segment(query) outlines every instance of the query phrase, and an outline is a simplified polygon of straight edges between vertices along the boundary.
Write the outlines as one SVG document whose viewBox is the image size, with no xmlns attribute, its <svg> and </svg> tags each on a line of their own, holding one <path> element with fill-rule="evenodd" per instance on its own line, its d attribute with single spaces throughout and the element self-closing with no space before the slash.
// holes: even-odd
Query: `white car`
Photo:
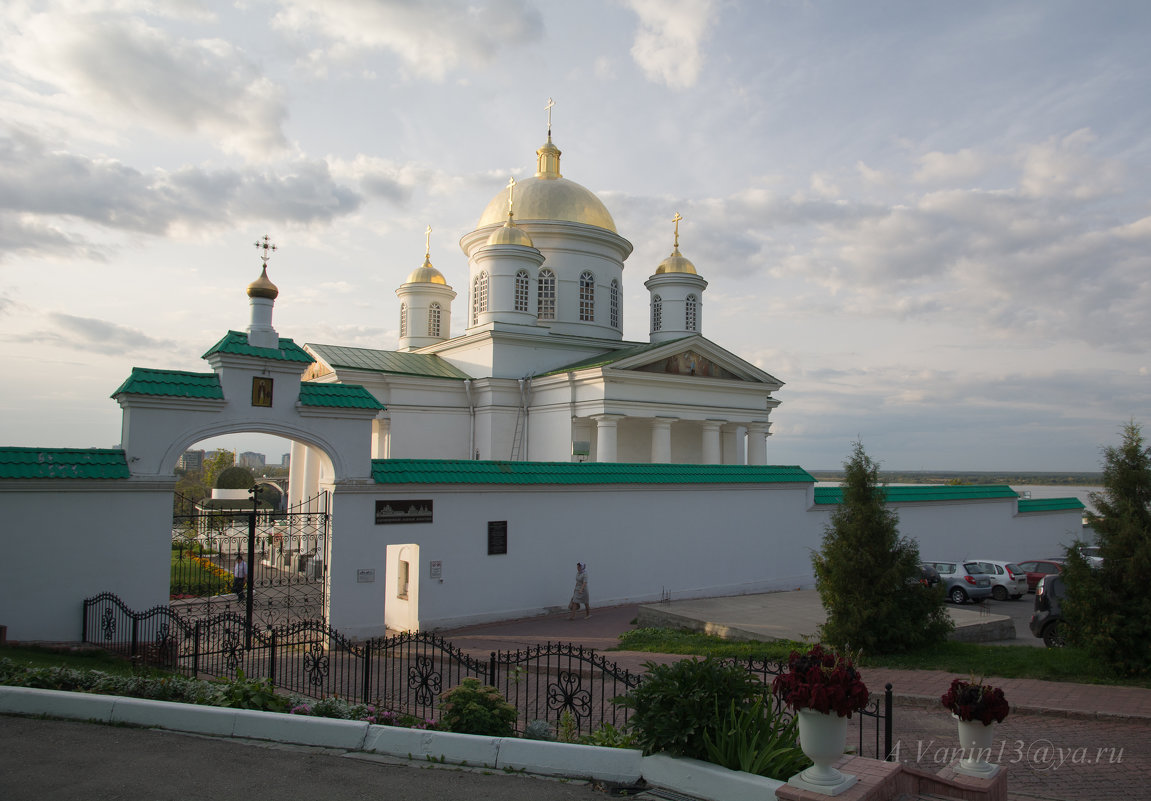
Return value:
<svg viewBox="0 0 1151 801">
<path fill-rule="evenodd" d="M 994 560 L 973 559 L 965 561 L 974 561 L 990 576 L 992 584 L 992 597 L 996 600 L 1018 599 L 1028 592 L 1027 573 L 1014 563 Z"/>
</svg>

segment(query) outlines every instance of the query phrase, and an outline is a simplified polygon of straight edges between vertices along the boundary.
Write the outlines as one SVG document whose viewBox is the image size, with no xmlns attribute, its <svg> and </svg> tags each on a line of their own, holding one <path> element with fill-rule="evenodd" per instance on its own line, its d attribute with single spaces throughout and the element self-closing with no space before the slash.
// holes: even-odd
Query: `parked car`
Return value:
<svg viewBox="0 0 1151 801">
<path fill-rule="evenodd" d="M 1015 563 L 993 560 L 974 559 L 969 561 L 974 561 L 990 576 L 992 584 L 992 595 L 997 600 L 1018 599 L 1028 592 L 1026 573 Z"/>
<path fill-rule="evenodd" d="M 920 568 L 920 583 L 927 587 L 932 587 L 937 586 L 941 581 L 940 573 L 932 566 L 924 564 Z"/>
<path fill-rule="evenodd" d="M 1097 546 L 1083 546 L 1078 549 L 1089 565 L 1093 567 L 1098 567 L 1102 565 L 1103 559 L 1100 553 L 1100 548 Z"/>
<path fill-rule="evenodd" d="M 1065 595 L 1065 582 L 1060 574 L 1048 574 L 1037 585 L 1034 610 L 1029 625 L 1034 636 L 1041 637 L 1047 647 L 1063 647 L 1065 643 L 1065 625 L 1061 613 L 1061 602 Z"/>
<path fill-rule="evenodd" d="M 990 577 L 976 562 L 950 562 L 932 561 L 923 563 L 938 570 L 948 599 L 957 604 L 963 604 L 969 600 L 976 603 L 992 596 L 992 587 Z"/>
<path fill-rule="evenodd" d="M 1029 592 L 1034 592 L 1039 582 L 1047 575 L 1057 575 L 1062 572 L 1064 559 L 1058 558 L 1049 558 L 1044 560 L 1030 560 L 1017 562 L 1018 566 L 1026 573 Z"/>
</svg>

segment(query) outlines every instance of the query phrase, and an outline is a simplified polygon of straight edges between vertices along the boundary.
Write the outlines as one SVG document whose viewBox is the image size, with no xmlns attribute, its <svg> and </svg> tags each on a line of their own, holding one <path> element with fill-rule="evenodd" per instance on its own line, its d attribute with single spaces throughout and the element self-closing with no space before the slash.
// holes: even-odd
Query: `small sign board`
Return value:
<svg viewBox="0 0 1151 801">
<path fill-rule="evenodd" d="M 429 576 L 433 579 L 442 579 L 442 560 L 431 560 L 429 563 Z"/>
<path fill-rule="evenodd" d="M 502 555 L 507 554 L 508 544 L 508 536 L 507 521 L 489 521 L 487 525 L 488 551 L 488 555 Z"/>
<path fill-rule="evenodd" d="M 402 500 L 376 501 L 375 508 L 375 521 L 376 525 L 389 524 L 426 523 L 433 523 L 433 501 L 429 499 L 421 499 L 419 500 Z"/>
<path fill-rule="evenodd" d="M 357 583 L 373 583 L 375 580 L 375 569 L 357 569 L 356 576 Z"/>
</svg>

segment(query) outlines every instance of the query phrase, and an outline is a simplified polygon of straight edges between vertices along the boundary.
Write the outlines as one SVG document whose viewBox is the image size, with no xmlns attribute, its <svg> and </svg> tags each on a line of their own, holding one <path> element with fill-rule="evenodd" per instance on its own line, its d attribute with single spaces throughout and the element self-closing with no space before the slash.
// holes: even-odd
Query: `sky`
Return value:
<svg viewBox="0 0 1151 801">
<path fill-rule="evenodd" d="M 398 334 L 397 286 L 423 261 L 428 224 L 432 262 L 459 293 L 453 323 L 462 332 L 468 263 L 458 244 L 510 177 L 530 178 L 546 134 L 548 98 L 564 176 L 598 193 L 634 249 L 624 271 L 624 337 L 647 341 L 648 294 L 642 283 L 671 251 L 674 213 L 681 213 L 680 249 L 709 283 L 703 302 L 703 335 L 785 382 L 767 446 L 770 463 L 839 468 L 857 440 L 884 469 L 1094 471 L 1126 421 L 1151 422 L 1151 62 L 1151 2 L 1038 0 L 925 3 L 915 0 L 470 0 L 239 0 L 8 0 L 0 6 L 0 337 L 9 367 L 0 387 L 0 446 L 111 447 L 120 441 L 121 410 L 110 396 L 134 366 L 205 372 L 201 355 L 225 333 L 250 322 L 245 286 L 259 275 L 258 237 L 277 243 L 268 274 L 280 290 L 273 325 L 292 340 L 394 350 Z M 279 458 L 283 443 L 255 435 L 230 437 L 225 444 Z"/>
</svg>

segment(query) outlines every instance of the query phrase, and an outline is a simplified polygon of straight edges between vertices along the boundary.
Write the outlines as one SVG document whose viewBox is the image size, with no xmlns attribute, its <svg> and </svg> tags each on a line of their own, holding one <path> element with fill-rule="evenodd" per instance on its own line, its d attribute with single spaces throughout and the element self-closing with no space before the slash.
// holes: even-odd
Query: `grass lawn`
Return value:
<svg viewBox="0 0 1151 801">
<path fill-rule="evenodd" d="M 140 675 L 142 671 L 128 660 L 95 647 L 82 647 L 77 649 L 30 646 L 6 646 L 0 646 L 0 659 L 9 659 L 18 664 L 34 667 L 64 667 L 78 669 L 90 669 L 118 675 Z M 142 673 L 160 675 L 164 671 L 146 670 Z"/>
<path fill-rule="evenodd" d="M 1151 680 L 1124 679 L 1092 661 L 1080 650 L 1071 648 L 1051 649 L 1022 646 L 992 646 L 948 641 L 944 644 L 900 655 L 864 656 L 859 667 L 883 667 L 899 669 L 942 670 L 959 674 L 974 674 L 978 676 L 1066 681 L 1151 687 Z M 739 642 L 685 630 L 647 628 L 624 632 L 615 650 L 722 657 L 786 659 L 792 650 L 807 648 L 807 643 L 787 641 L 763 642 Z"/>
</svg>

